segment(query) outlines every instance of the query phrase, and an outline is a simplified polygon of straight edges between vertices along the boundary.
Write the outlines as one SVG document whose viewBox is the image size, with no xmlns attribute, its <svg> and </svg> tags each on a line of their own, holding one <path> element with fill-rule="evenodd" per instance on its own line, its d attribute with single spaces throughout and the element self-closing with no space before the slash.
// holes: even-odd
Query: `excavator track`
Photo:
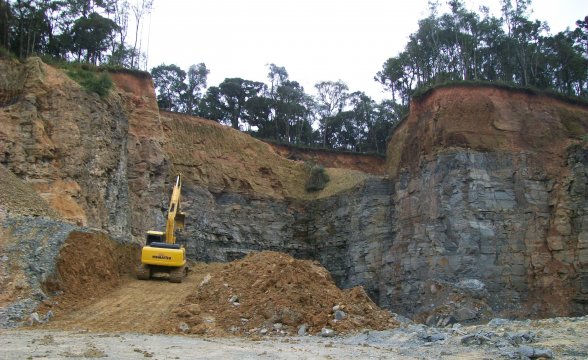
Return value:
<svg viewBox="0 0 588 360">
<path fill-rule="evenodd" d="M 136 275 L 138 280 L 149 280 L 151 277 L 151 269 L 148 265 L 144 264 L 142 264 L 137 267 Z"/>
<path fill-rule="evenodd" d="M 184 266 L 180 266 L 182 267 L 175 268 L 169 272 L 169 281 L 173 283 L 181 283 L 184 276 L 185 276 L 186 272 L 186 267 Z"/>
</svg>

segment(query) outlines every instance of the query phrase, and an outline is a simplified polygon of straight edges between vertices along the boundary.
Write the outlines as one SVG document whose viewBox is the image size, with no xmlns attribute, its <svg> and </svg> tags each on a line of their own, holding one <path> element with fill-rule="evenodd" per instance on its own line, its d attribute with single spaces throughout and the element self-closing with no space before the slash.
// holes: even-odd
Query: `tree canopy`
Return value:
<svg viewBox="0 0 588 360">
<path fill-rule="evenodd" d="M 107 64 L 139 69 L 141 61 L 141 50 L 137 43 L 143 18 L 151 11 L 154 2 L 145 0 L 131 4 L 126 0 L 63 0 L 59 1 L 41 0 L 0 0 L 0 46 L 10 50 L 19 57 L 26 57 L 34 54 L 47 56 L 68 61 L 82 61 L 96 65 Z M 135 33 L 135 43 L 130 47 L 126 42 L 129 14 L 134 13 Z"/>
<path fill-rule="evenodd" d="M 476 11 L 468 9 L 463 0 L 448 0 L 442 5 L 437 1 L 430 1 L 430 13 L 418 22 L 418 29 L 410 35 L 402 51 L 386 60 L 374 78 L 387 92 L 389 98 L 377 102 L 360 90 L 351 89 L 341 80 L 317 81 L 309 95 L 299 81 L 292 79 L 284 66 L 267 64 L 267 83 L 237 77 L 224 79 L 220 84 L 208 87 L 207 78 L 210 71 L 204 63 L 193 64 L 185 70 L 174 64 L 154 66 L 151 71 L 160 108 L 209 118 L 250 133 L 254 136 L 279 142 L 358 152 L 385 152 L 386 137 L 407 112 L 409 103 L 414 94 L 427 87 L 448 82 L 470 81 L 479 82 L 497 82 L 552 91 L 588 99 L 588 15 L 571 25 L 576 27 L 550 35 L 547 23 L 530 19 L 532 0 L 501 0 L 500 16 L 493 15 L 485 6 Z M 146 56 L 142 54 L 140 36 L 143 19 L 152 11 L 154 0 L 0 0 L 0 46 L 22 58 L 35 54 L 70 61 L 139 69 L 146 61 Z M 133 24 L 134 37 L 128 45 L 129 18 Z"/>
</svg>

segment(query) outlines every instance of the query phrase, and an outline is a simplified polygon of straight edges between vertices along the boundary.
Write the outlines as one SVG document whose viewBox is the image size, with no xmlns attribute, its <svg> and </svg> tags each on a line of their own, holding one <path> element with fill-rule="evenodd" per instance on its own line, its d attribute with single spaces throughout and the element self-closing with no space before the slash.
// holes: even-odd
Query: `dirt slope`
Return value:
<svg viewBox="0 0 588 360">
<path fill-rule="evenodd" d="M 171 311 L 183 301 L 202 280 L 203 276 L 201 272 L 197 271 L 180 284 L 173 284 L 165 280 L 140 281 L 130 277 L 126 278 L 119 287 L 108 293 L 95 294 L 97 299 L 89 304 L 82 307 L 58 310 L 56 320 L 44 325 L 50 329 L 103 331 L 112 332 L 122 331 L 148 333 L 159 333 L 161 329 L 169 324 Z"/>
<path fill-rule="evenodd" d="M 310 173 L 310 168 L 302 161 L 289 160 L 277 153 L 271 146 L 244 133 L 210 120 L 187 115 L 162 111 L 161 117 L 166 139 L 164 149 L 171 162 L 171 173 L 183 173 L 185 181 L 205 187 L 214 192 L 232 192 L 255 197 L 280 199 L 291 198 L 308 200 L 327 197 L 352 188 L 366 179 L 369 175 L 362 171 L 342 168 L 326 168 L 330 180 L 322 191 L 310 192 L 305 191 L 305 185 Z"/>
<path fill-rule="evenodd" d="M 31 186 L 23 182 L 11 172 L 2 165 L 0 165 L 0 220 L 6 214 L 33 216 L 41 216 L 56 217 L 55 211 L 50 208 L 47 202 L 36 193 Z"/>
</svg>

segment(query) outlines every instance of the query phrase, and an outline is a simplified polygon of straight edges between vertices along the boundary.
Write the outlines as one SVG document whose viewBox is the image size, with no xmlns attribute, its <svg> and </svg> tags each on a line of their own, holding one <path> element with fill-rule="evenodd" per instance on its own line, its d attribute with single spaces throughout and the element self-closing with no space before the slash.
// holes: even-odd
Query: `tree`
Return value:
<svg viewBox="0 0 588 360">
<path fill-rule="evenodd" d="M 182 95 L 183 105 L 186 113 L 191 115 L 196 114 L 198 110 L 197 107 L 199 102 L 202 97 L 202 90 L 206 88 L 207 82 L 207 77 L 210 72 L 204 63 L 198 63 L 200 64 L 190 66 L 187 73 L 187 83 L 183 97 Z"/>
<path fill-rule="evenodd" d="M 202 117 L 221 122 L 225 117 L 225 111 L 222 103 L 221 102 L 221 97 L 220 88 L 217 86 L 213 86 L 208 88 L 202 99 L 201 98 L 198 114 Z"/>
<path fill-rule="evenodd" d="M 245 123 L 248 117 L 246 105 L 248 100 L 257 96 L 258 96 L 265 87 L 265 84 L 239 78 L 226 78 L 219 86 L 219 92 L 220 96 L 219 100 L 225 113 L 224 120 L 228 121 L 234 129 L 238 129 L 241 122 Z"/>
<path fill-rule="evenodd" d="M 320 115 L 320 125 L 323 135 L 323 147 L 327 147 L 328 134 L 332 131 L 329 128 L 334 121 L 334 117 L 340 112 L 342 111 L 345 105 L 348 93 L 348 86 L 340 80 L 336 82 L 330 81 L 323 81 L 314 85 L 317 91 L 317 102 Z"/>
<path fill-rule="evenodd" d="M 143 18 L 147 15 L 152 12 L 154 0 L 135 0 L 135 3 L 130 7 L 133 13 L 135 18 L 135 36 L 133 48 L 131 63 L 132 68 L 139 68 L 139 55 L 141 51 L 140 43 L 138 46 L 138 40 L 141 33 L 140 29 L 142 24 Z"/>
<path fill-rule="evenodd" d="M 274 103 L 276 126 L 279 130 L 280 125 L 284 128 L 283 139 L 287 142 L 292 142 L 291 128 L 304 120 L 307 110 L 304 105 L 306 94 L 304 93 L 304 89 L 297 81 L 284 80 L 277 89 Z"/>
<path fill-rule="evenodd" d="M 42 53 L 47 44 L 48 34 L 50 30 L 49 21 L 45 13 L 48 4 L 40 0 L 36 1 L 32 0 L 17 0 L 11 7 L 13 11 L 13 39 L 11 49 L 20 57 L 26 57 L 34 53 Z"/>
<path fill-rule="evenodd" d="M 0 47 L 9 48 L 10 31 L 11 15 L 11 11 L 10 4 L 4 0 L 0 0 Z"/>
<path fill-rule="evenodd" d="M 154 84 L 158 94 L 157 98 L 158 104 L 160 108 L 172 111 L 182 111 L 182 95 L 187 87 L 184 81 L 186 77 L 186 72 L 184 71 L 175 64 L 169 65 L 162 64 L 152 69 L 151 72 Z"/>
<path fill-rule="evenodd" d="M 113 32 L 118 27 L 113 21 L 93 12 L 86 17 L 82 17 L 76 20 L 72 29 L 73 50 L 77 53 L 79 61 L 84 54 L 84 60 L 89 63 L 96 64 L 102 60 L 102 53 L 108 49 L 109 45 L 109 40 Z"/>
</svg>

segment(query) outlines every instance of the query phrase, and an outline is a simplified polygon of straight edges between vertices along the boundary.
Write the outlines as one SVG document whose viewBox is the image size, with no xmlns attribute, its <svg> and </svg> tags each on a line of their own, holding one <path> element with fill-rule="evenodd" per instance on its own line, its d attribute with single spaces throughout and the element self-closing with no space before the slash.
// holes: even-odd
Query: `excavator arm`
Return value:
<svg viewBox="0 0 588 360">
<path fill-rule="evenodd" d="M 182 186 L 181 175 L 178 175 L 173 189 L 169 207 L 166 225 L 165 242 L 169 244 L 176 244 L 175 229 L 184 229 L 185 219 L 185 214 L 180 211 L 181 189 Z"/>
</svg>

